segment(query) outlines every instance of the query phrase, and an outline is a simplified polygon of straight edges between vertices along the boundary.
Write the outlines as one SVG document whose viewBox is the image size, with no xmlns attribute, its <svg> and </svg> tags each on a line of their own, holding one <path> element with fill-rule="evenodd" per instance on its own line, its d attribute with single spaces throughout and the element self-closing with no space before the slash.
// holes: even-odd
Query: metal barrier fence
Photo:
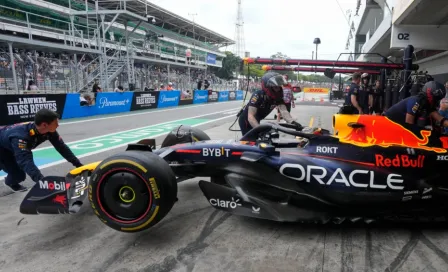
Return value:
<svg viewBox="0 0 448 272">
<path fill-rule="evenodd" d="M 95 77 L 98 75 L 100 63 L 98 57 L 92 60 L 82 61 L 77 64 L 72 60 L 68 59 L 68 56 L 63 56 L 67 59 L 42 57 L 21 52 L 22 53 L 14 53 L 16 73 L 18 81 L 19 94 L 27 93 L 31 92 L 36 93 L 71 93 L 76 92 L 77 87 L 81 86 L 87 91 L 92 88 Z M 197 89 L 197 78 L 207 78 L 210 82 L 210 88 L 216 90 L 236 90 L 236 85 L 230 82 L 225 81 L 210 75 L 205 75 L 203 70 L 191 70 L 189 76 L 185 71 L 179 72 L 175 69 L 170 69 L 170 72 L 157 70 L 152 66 L 147 66 L 150 68 L 134 68 L 135 78 L 135 90 L 144 90 L 146 86 L 150 89 L 159 90 L 162 83 L 166 87 L 171 81 L 176 89 L 185 90 L 192 90 Z M 15 90 L 12 67 L 8 53 L 0 50 L 0 94 L 18 94 Z M 117 81 L 111 82 L 108 91 L 112 91 L 119 85 L 128 87 L 127 70 L 126 65 L 123 70 L 117 77 Z M 30 91 L 28 87 L 30 80 L 34 83 Z"/>
</svg>

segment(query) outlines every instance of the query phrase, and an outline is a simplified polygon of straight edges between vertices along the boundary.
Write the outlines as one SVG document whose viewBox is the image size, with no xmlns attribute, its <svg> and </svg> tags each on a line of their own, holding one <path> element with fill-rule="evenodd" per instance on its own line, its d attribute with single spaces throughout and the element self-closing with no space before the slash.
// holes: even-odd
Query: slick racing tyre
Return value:
<svg viewBox="0 0 448 272">
<path fill-rule="evenodd" d="M 210 140 L 210 138 L 206 133 L 199 129 L 188 126 L 181 125 L 172 130 L 166 137 L 161 146 L 162 148 L 165 147 L 173 146 L 177 144 L 197 142 L 201 141 Z"/>
<path fill-rule="evenodd" d="M 166 216 L 173 206 L 176 200 L 177 192 L 177 186 L 176 177 L 167 163 L 160 157 L 150 152 L 136 151 L 125 151 L 125 152 L 112 156 L 101 162 L 92 174 L 89 189 L 89 199 L 95 214 L 103 223 L 116 230 L 123 232 L 139 232 L 147 229 L 153 226 Z"/>
</svg>

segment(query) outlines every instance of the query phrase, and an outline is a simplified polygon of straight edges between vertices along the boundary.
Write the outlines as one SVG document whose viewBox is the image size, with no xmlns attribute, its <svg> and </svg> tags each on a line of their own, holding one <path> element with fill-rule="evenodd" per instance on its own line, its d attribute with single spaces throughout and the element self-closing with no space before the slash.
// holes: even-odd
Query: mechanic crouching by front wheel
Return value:
<svg viewBox="0 0 448 272">
<path fill-rule="evenodd" d="M 256 127 L 260 124 L 260 121 L 267 117 L 276 106 L 280 112 L 281 115 L 286 122 L 290 124 L 296 125 L 299 130 L 303 127 L 293 119 L 286 106 L 283 97 L 283 91 L 282 87 L 287 84 L 285 78 L 280 74 L 273 72 L 268 72 L 261 78 L 262 90 L 258 90 L 252 93 L 250 100 L 243 110 L 239 118 L 239 124 L 242 134 L 244 135 L 252 129 Z"/>
<path fill-rule="evenodd" d="M 425 84 L 418 95 L 409 97 L 394 105 L 385 112 L 385 116 L 391 120 L 401 125 L 415 133 L 416 135 L 420 135 L 419 132 L 429 125 L 432 125 L 432 121 L 435 121 L 438 126 L 443 127 L 448 127 L 448 119 L 442 116 L 437 110 L 440 102 L 446 95 L 446 90 L 444 85 L 435 81 L 430 81 Z M 436 145 L 440 145 L 440 140 L 436 137 L 430 137 L 431 144 Z M 432 136 L 438 133 L 432 133 L 431 136 Z"/>
<path fill-rule="evenodd" d="M 32 150 L 48 139 L 55 148 L 67 161 L 72 163 L 76 167 L 80 167 L 83 165 L 63 141 L 56 130 L 58 126 L 58 119 L 59 117 L 57 113 L 47 109 L 42 109 L 35 114 L 35 122 L 21 123 L 3 127 L 0 127 L 0 169 L 8 174 L 5 180 L 5 185 L 9 186 L 14 191 L 25 191 L 28 189 L 20 184 L 26 179 L 27 173 L 32 179 L 36 183 L 44 178 L 44 177 L 34 162 Z"/>
</svg>

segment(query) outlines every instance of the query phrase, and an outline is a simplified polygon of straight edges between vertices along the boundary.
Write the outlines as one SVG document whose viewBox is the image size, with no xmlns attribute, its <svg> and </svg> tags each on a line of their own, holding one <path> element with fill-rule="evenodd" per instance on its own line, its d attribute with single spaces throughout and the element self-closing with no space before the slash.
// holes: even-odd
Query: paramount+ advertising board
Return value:
<svg viewBox="0 0 448 272">
<path fill-rule="evenodd" d="M 133 100 L 132 102 L 131 111 L 147 109 L 152 109 L 157 108 L 158 104 L 158 101 L 160 92 L 134 92 Z"/>
<path fill-rule="evenodd" d="M 6 125 L 23 122 L 33 121 L 36 113 L 40 110 L 45 108 L 57 112 L 62 117 L 66 99 L 66 94 L 32 94 L 28 95 L 0 95 L 0 125 Z"/>
<path fill-rule="evenodd" d="M 180 91 L 161 91 L 159 96 L 158 103 L 158 108 L 171 107 L 177 106 L 179 105 L 180 95 Z"/>
<path fill-rule="evenodd" d="M 198 104 L 207 103 L 208 101 L 208 91 L 206 90 L 196 90 L 194 91 L 193 100 L 193 104 Z"/>
</svg>

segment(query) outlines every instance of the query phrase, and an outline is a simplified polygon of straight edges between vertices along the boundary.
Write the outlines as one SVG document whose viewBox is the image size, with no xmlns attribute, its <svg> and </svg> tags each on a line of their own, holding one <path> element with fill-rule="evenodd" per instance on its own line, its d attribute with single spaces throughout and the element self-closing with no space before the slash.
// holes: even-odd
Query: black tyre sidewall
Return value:
<svg viewBox="0 0 448 272">
<path fill-rule="evenodd" d="M 173 206 L 176 200 L 177 194 L 177 186 L 176 177 L 167 163 L 160 157 L 150 152 L 144 151 L 128 151 L 112 156 L 101 162 L 93 173 L 89 186 L 89 199 L 93 210 L 96 215 L 103 223 L 116 230 L 123 232 L 137 232 L 145 230 L 153 226 L 166 216 Z M 142 177 L 149 187 L 152 200 L 150 211 L 143 218 L 136 222 L 129 224 L 119 222 L 108 216 L 106 212 L 101 209 L 100 201 L 97 196 L 101 177 L 110 171 L 118 168 L 125 168 L 137 173 Z M 146 169 L 146 173 L 141 169 Z"/>
</svg>

